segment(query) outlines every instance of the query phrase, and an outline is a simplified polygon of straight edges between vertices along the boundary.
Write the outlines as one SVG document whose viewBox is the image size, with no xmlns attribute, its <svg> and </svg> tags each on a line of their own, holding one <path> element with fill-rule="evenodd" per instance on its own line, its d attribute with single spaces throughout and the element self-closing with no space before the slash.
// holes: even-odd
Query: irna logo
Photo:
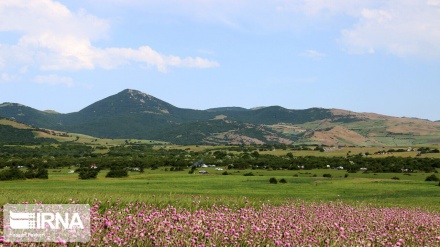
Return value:
<svg viewBox="0 0 440 247">
<path fill-rule="evenodd" d="M 58 229 L 84 229 L 84 225 L 80 217 L 79 213 L 64 213 L 63 215 L 60 213 L 15 213 L 17 212 L 9 212 L 10 222 L 10 227 L 13 229 Z"/>
<path fill-rule="evenodd" d="M 90 206 L 86 204 L 6 204 L 3 208 L 3 229 L 5 242 L 80 242 L 84 243 L 88 242 L 91 236 L 90 225 Z"/>
</svg>

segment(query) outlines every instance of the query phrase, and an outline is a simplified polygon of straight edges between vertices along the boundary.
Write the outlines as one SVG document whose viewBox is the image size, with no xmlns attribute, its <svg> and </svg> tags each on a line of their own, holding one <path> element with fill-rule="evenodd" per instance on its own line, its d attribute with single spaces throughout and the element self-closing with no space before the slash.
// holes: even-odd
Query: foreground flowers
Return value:
<svg viewBox="0 0 440 247">
<path fill-rule="evenodd" d="M 182 208 L 177 208 L 170 205 L 160 208 L 144 203 L 136 203 L 106 207 L 101 202 L 97 202 L 91 207 L 92 227 L 92 240 L 86 246 L 241 246 L 440 246 L 440 215 L 414 209 L 388 208 L 380 208 L 368 205 L 360 206 L 352 206 L 337 202 L 324 203 L 295 201 L 279 206 L 263 205 L 256 207 L 232 208 L 220 205 L 213 205 L 208 208 L 200 208 L 193 210 Z M 33 243 L 26 243 L 21 246 L 33 246 Z"/>
</svg>

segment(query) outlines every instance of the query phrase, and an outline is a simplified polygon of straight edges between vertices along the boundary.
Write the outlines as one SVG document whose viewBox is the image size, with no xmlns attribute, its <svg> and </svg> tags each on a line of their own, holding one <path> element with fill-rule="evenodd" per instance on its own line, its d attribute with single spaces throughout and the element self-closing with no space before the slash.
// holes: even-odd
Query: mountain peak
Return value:
<svg viewBox="0 0 440 247">
<path fill-rule="evenodd" d="M 115 95 L 119 95 L 123 97 L 128 96 L 129 99 L 138 100 L 143 103 L 144 103 L 147 101 L 162 101 L 150 95 L 140 91 L 131 89 L 126 89 Z"/>
<path fill-rule="evenodd" d="M 81 110 L 81 112 L 87 112 L 94 113 L 98 113 L 106 115 L 111 115 L 115 114 L 118 115 L 128 113 L 145 113 L 164 114 L 168 114 L 171 109 L 176 107 L 170 104 L 152 96 L 137 90 L 129 89 L 125 89 L 119 93 L 108 97 L 97 102 Z"/>
<path fill-rule="evenodd" d="M 118 94 L 128 94 L 134 97 L 137 96 L 148 97 L 152 97 L 152 96 L 138 90 L 130 89 L 126 89 L 122 91 Z"/>
</svg>

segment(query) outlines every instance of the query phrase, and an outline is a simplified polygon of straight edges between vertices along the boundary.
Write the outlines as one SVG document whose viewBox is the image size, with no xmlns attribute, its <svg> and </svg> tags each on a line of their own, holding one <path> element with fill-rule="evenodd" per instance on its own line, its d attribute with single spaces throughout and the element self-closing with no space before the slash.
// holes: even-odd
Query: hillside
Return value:
<svg viewBox="0 0 440 247">
<path fill-rule="evenodd" d="M 43 131 L 37 130 L 27 125 L 11 120 L 3 118 L 0 118 L 0 144 L 20 144 L 22 143 L 31 144 L 54 143 L 58 141 L 52 138 L 38 138 L 39 134 L 43 134 Z"/>
<path fill-rule="evenodd" d="M 288 109 L 278 106 L 261 107 L 249 109 L 238 107 L 222 107 L 203 110 L 184 109 L 180 108 L 147 94 L 131 89 L 126 89 L 121 92 L 98 101 L 77 112 L 65 114 L 58 113 L 54 111 L 41 111 L 16 103 L 4 103 L 0 105 L 0 117 L 14 119 L 36 128 L 45 128 L 72 133 L 80 133 L 101 138 L 149 139 L 170 142 L 180 144 L 248 144 L 281 143 L 376 146 L 400 145 L 440 144 L 440 123 L 420 119 L 391 117 L 373 113 L 359 113 L 337 109 L 313 108 L 301 110 Z"/>
</svg>

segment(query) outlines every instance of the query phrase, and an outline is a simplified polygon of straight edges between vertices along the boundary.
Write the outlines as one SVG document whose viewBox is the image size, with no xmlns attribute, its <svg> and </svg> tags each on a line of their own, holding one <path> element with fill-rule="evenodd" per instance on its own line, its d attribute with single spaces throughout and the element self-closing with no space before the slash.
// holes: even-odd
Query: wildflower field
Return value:
<svg viewBox="0 0 440 247">
<path fill-rule="evenodd" d="M 90 242 L 81 244 L 56 243 L 43 246 L 75 246 L 79 245 L 88 246 L 440 246 L 440 215 L 419 210 L 396 208 L 382 208 L 369 205 L 347 205 L 341 202 L 305 202 L 300 200 L 288 202 L 282 205 L 276 206 L 263 204 L 259 207 L 247 206 L 239 208 L 235 208 L 214 204 L 207 208 L 198 207 L 201 198 L 194 198 L 193 205 L 198 208 L 194 210 L 168 205 L 162 209 L 150 204 L 138 202 L 123 205 L 118 202 L 111 206 L 96 200 L 91 209 L 92 238 Z M 20 246 L 40 246 L 35 243 L 16 243 Z M 4 246 L 11 246 L 14 244 L 3 243 Z"/>
<path fill-rule="evenodd" d="M 171 173 L 161 169 L 141 174 L 133 173 L 126 179 L 107 179 L 102 176 L 95 180 L 78 180 L 76 176 L 65 171 L 50 171 L 52 176 L 49 180 L 34 180 L 1 182 L 0 203 L 63 203 L 89 204 L 91 208 L 92 236 L 89 243 L 6 243 L 0 238 L 0 245 L 7 246 L 440 246 L 440 188 L 436 183 L 423 181 L 428 174 L 421 173 L 403 177 L 398 180 L 392 178 L 397 174 L 351 174 L 346 178 L 343 171 L 330 171 L 332 178 L 325 178 L 321 175 L 328 170 L 313 170 L 301 173 L 297 171 L 266 171 L 258 173 L 252 170 L 236 172 L 226 176 L 211 170 L 209 175 L 190 174 L 183 172 Z M 285 179 L 287 183 L 270 184 L 269 179 L 273 177 L 278 180 Z M 254 172 L 256 176 L 243 176 L 250 172 Z M 3 235 L 3 225 L 0 225 L 0 237 Z"/>
</svg>

